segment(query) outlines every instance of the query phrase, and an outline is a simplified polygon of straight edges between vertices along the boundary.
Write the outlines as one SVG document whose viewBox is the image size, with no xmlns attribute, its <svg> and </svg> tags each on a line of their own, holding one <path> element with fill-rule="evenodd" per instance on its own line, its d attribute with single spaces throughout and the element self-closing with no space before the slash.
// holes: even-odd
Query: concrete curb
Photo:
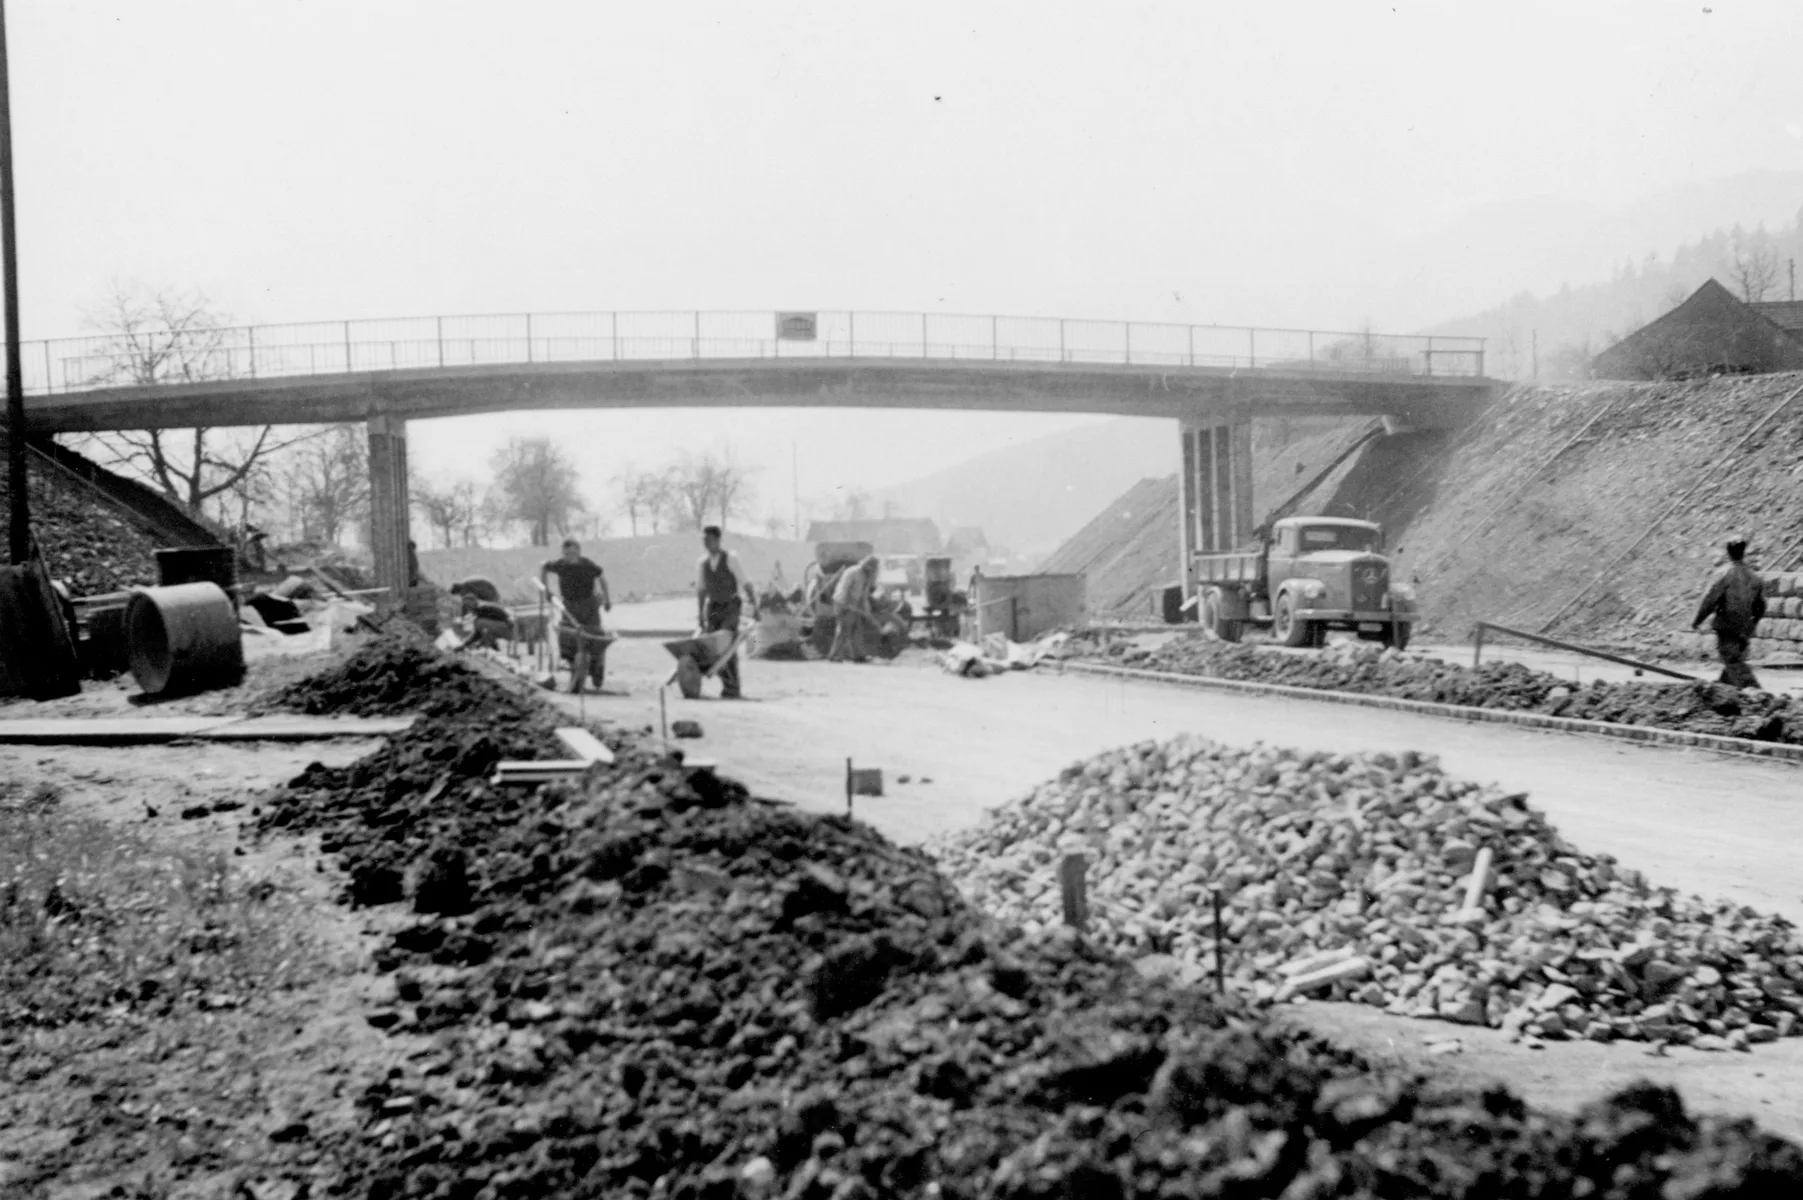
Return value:
<svg viewBox="0 0 1803 1200">
<path fill-rule="evenodd" d="M 1065 661 L 1060 669 L 1085 674 L 1249 694 L 1263 694 L 1436 716 L 1477 723 L 1489 723 L 1601 736 L 1620 740 L 1713 750 L 1731 754 L 1803 763 L 1803 746 L 1643 726 L 1612 723 L 1509 710 L 1466 707 L 1386 696 L 1236 680 L 1071 661 Z"/>
</svg>

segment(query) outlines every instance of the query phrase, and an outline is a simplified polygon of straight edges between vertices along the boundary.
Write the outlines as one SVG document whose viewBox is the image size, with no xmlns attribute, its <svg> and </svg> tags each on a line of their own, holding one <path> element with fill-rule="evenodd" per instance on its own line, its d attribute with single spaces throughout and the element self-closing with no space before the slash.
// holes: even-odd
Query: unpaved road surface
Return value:
<svg viewBox="0 0 1803 1200">
<path fill-rule="evenodd" d="M 893 663 L 751 662 L 744 667 L 747 701 L 721 702 L 711 681 L 705 699 L 685 702 L 673 686 L 665 693 L 669 719 L 698 719 L 704 738 L 681 743 L 764 793 L 823 811 L 843 811 L 845 759 L 885 771 L 886 796 L 858 801 L 857 813 L 895 839 L 911 842 L 976 823 L 986 808 L 1016 798 L 1079 758 L 1130 742 L 1194 732 L 1237 745 L 1260 741 L 1338 752 L 1415 750 L 1439 755 L 1450 773 L 1527 792 L 1571 840 L 1593 852 L 1607 852 L 1659 883 L 1708 896 L 1722 896 L 1803 921 L 1803 877 L 1796 872 L 1794 847 L 1803 846 L 1803 766 L 1724 755 L 1279 697 L 1259 697 L 1034 670 L 973 681 L 946 675 L 916 651 Z M 671 658 L 657 643 L 625 638 L 610 651 L 607 694 L 559 700 L 596 718 L 640 728 L 659 727 L 658 689 L 670 672 Z"/>
</svg>

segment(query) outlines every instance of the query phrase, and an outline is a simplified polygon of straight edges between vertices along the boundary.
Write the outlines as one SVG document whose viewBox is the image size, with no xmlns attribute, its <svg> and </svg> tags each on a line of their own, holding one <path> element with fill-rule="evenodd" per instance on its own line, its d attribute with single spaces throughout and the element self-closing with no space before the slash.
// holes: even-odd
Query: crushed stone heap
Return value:
<svg viewBox="0 0 1803 1200">
<path fill-rule="evenodd" d="M 1391 697 L 1463 707 L 1510 710 L 1616 724 L 1645 726 L 1789 744 L 1803 744 L 1803 712 L 1786 696 L 1714 683 L 1621 683 L 1598 679 L 1583 685 L 1515 663 L 1496 660 L 1471 668 L 1423 654 L 1354 641 L 1337 642 L 1320 651 L 1293 653 L 1265 646 L 1219 642 L 1197 632 L 1150 651 L 1133 645 L 1130 634 L 1103 629 L 1073 631 L 1061 655 L 1153 671 Z"/>
<path fill-rule="evenodd" d="M 970 830 L 931 847 L 968 899 L 1002 919 L 1040 928 L 1060 920 L 1059 864 L 1067 853 L 1087 855 L 1094 937 L 1124 955 L 1162 955 L 1182 977 L 1199 981 L 1214 971 L 1211 888 L 1223 893 L 1229 985 L 1269 1001 L 1304 995 L 1354 1000 L 1398 1013 L 1509 1029 L 1529 1038 L 1648 1039 L 1724 1050 L 1798 1033 L 1803 940 L 1786 920 L 1653 887 L 1638 873 L 1570 846 L 1524 796 L 1449 778 L 1431 757 L 1305 753 L 1265 746 L 1237 750 L 1194 736 L 1117 750 L 1078 764 Z M 1473 909 L 1463 904 L 1482 850 L 1494 859 Z"/>
</svg>

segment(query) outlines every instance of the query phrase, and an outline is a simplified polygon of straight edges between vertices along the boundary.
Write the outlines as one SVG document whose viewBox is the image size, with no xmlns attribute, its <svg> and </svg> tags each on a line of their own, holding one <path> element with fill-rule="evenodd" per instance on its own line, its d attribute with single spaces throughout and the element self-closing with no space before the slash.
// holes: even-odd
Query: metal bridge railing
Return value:
<svg viewBox="0 0 1803 1200">
<path fill-rule="evenodd" d="M 739 359 L 900 359 L 1302 370 L 1398 376 L 1483 376 L 1484 338 L 970 315 L 833 311 L 806 313 L 713 312 L 565 313 L 427 317 L 232 327 L 174 332 L 144 331 L 25 342 L 20 349 L 27 393 L 63 393 L 122 386 L 491 365 Z"/>
</svg>

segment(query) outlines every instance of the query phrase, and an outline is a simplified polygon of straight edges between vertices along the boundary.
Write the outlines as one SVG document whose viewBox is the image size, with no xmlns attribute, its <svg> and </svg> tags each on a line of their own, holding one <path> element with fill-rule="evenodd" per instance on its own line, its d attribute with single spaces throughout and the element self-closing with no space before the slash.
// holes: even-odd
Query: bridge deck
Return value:
<svg viewBox="0 0 1803 1200">
<path fill-rule="evenodd" d="M 802 406 L 937 408 L 1110 413 L 1170 418 L 1233 405 L 1312 412 L 1388 413 L 1435 425 L 1489 391 L 1481 339 L 1020 318 L 848 313 L 628 313 L 450 317 L 120 334 L 28 344 L 21 349 L 33 431 L 335 422 L 385 415 L 423 418 L 507 410 L 577 407 Z"/>
</svg>

